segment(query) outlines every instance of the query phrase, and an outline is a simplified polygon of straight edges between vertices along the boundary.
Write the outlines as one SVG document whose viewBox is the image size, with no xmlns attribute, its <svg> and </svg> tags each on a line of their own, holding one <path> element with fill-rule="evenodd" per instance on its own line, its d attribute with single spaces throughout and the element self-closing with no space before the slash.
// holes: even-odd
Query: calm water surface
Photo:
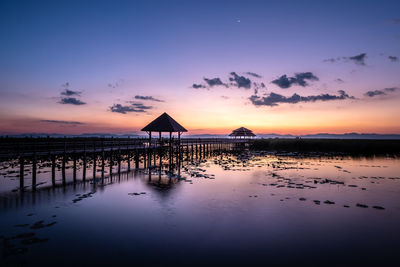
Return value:
<svg viewBox="0 0 400 267">
<path fill-rule="evenodd" d="M 44 186 L 35 193 L 26 192 L 22 200 L 17 192 L 10 192 L 18 183 L 4 167 L 0 179 L 0 230 L 2 255 L 0 263 L 7 265 L 85 265 L 89 264 L 208 265 L 256 264 L 263 265 L 396 265 L 400 264 L 400 158 L 303 157 L 281 156 L 257 153 L 238 156 L 217 156 L 198 162 L 184 164 L 179 175 L 177 171 L 172 175 L 162 172 L 138 170 L 108 178 L 103 183 L 80 183 L 62 188 L 48 189 Z M 49 173 L 43 167 L 37 181 L 50 181 Z"/>
</svg>

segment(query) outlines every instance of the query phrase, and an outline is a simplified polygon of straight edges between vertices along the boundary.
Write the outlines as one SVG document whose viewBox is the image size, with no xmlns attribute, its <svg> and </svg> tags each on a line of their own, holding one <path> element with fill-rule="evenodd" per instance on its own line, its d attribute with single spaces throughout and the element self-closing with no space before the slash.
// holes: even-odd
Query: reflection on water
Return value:
<svg viewBox="0 0 400 267">
<path fill-rule="evenodd" d="M 65 265 L 100 264 L 232 264 L 259 263 L 272 264 L 337 265 L 365 264 L 380 265 L 399 263 L 397 257 L 400 245 L 400 159 L 393 158 L 306 157 L 258 153 L 218 156 L 195 162 L 185 162 L 178 171 L 141 169 L 78 183 L 60 187 L 43 187 L 35 192 L 27 192 L 22 195 L 10 190 L 11 173 L 1 176 L 0 215 L 1 261 L 7 264 L 26 264 L 30 265 L 49 264 Z M 48 175 L 48 168 L 42 167 L 43 173 Z M 43 176 L 43 182 L 51 178 Z"/>
</svg>

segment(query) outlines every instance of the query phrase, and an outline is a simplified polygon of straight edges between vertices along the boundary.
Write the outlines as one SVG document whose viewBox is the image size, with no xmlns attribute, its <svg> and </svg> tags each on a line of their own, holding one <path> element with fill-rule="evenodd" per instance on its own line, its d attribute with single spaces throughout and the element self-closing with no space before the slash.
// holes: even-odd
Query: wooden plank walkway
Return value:
<svg viewBox="0 0 400 267">
<path fill-rule="evenodd" d="M 90 153 L 96 153 L 116 151 L 135 151 L 170 147 L 170 145 L 175 148 L 179 146 L 182 147 L 202 145 L 208 145 L 248 143 L 249 139 L 212 138 L 203 138 L 199 139 L 191 138 L 182 138 L 179 144 L 178 140 L 173 140 L 171 144 L 169 143 L 169 139 L 162 139 L 161 142 L 157 139 L 152 139 L 151 143 L 149 143 L 149 139 L 139 138 L 122 139 L 114 138 L 94 140 L 89 138 L 86 140 L 80 140 L 76 141 L 72 138 L 69 138 L 64 141 L 60 141 L 57 139 L 37 138 L 39 139 L 32 139 L 28 142 L 15 140 L 12 142 L 0 141 L 0 159 L 7 159 L 21 157 L 46 156 L 56 155 Z"/>
<path fill-rule="evenodd" d="M 51 166 L 51 176 L 52 186 L 56 186 L 56 173 L 57 159 L 61 160 L 62 185 L 66 186 L 67 182 L 66 175 L 66 166 L 68 162 L 73 162 L 73 183 L 77 182 L 77 160 L 82 164 L 82 180 L 87 181 L 87 167 L 91 165 L 93 173 L 92 178 L 95 181 L 97 168 L 101 166 L 101 174 L 103 180 L 106 172 L 105 168 L 107 160 L 109 169 L 108 174 L 112 176 L 114 162 L 117 161 L 117 173 L 121 174 L 121 162 L 124 161 L 128 164 L 127 171 L 131 170 L 131 161 L 137 170 L 141 162 L 144 168 L 163 167 L 163 159 L 168 160 L 168 166 L 180 165 L 184 157 L 194 159 L 198 159 L 217 151 L 225 151 L 244 147 L 251 141 L 247 139 L 211 138 L 196 139 L 192 138 L 174 139 L 176 140 L 165 139 L 152 139 L 150 143 L 149 139 L 138 138 L 120 139 L 116 138 L 104 139 L 75 139 L 71 138 L 59 139 L 45 138 L 29 139 L 15 139 L 7 140 L 7 138 L 0 141 L 0 159 L 3 161 L 18 160 L 19 168 L 19 188 L 22 193 L 26 189 L 25 182 L 25 166 L 30 164 L 31 168 L 32 190 L 36 190 L 37 182 L 36 178 L 38 162 L 40 162 L 39 166 L 45 162 L 49 162 Z"/>
</svg>

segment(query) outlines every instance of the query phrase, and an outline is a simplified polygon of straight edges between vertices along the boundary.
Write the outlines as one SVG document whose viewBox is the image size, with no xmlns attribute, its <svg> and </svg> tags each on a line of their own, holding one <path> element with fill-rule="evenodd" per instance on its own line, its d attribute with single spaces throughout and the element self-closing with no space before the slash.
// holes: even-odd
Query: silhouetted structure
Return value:
<svg viewBox="0 0 400 267">
<path fill-rule="evenodd" d="M 141 130 L 148 132 L 150 141 L 151 143 L 151 138 L 152 132 L 159 132 L 159 137 L 161 140 L 161 133 L 164 132 L 169 132 L 170 134 L 170 141 L 172 137 L 172 132 L 178 132 L 178 139 L 180 142 L 180 137 L 182 132 L 187 132 L 187 130 L 182 126 L 166 113 L 164 111 L 164 113 L 150 123 L 145 127 Z"/>
<path fill-rule="evenodd" d="M 231 134 L 229 136 L 236 139 L 237 138 L 252 138 L 256 136 L 252 131 L 246 128 L 242 127 L 239 128 L 234 130 L 233 130 Z"/>
</svg>

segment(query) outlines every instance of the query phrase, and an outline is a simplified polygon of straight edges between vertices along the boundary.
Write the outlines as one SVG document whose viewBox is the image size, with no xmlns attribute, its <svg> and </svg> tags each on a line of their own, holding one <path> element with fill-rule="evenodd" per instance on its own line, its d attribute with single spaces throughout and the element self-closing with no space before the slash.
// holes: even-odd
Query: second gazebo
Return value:
<svg viewBox="0 0 400 267">
<path fill-rule="evenodd" d="M 237 138 L 254 138 L 256 135 L 250 130 L 246 128 L 242 127 L 239 128 L 234 130 L 233 130 L 231 134 L 229 136 L 236 139 Z"/>
</svg>

